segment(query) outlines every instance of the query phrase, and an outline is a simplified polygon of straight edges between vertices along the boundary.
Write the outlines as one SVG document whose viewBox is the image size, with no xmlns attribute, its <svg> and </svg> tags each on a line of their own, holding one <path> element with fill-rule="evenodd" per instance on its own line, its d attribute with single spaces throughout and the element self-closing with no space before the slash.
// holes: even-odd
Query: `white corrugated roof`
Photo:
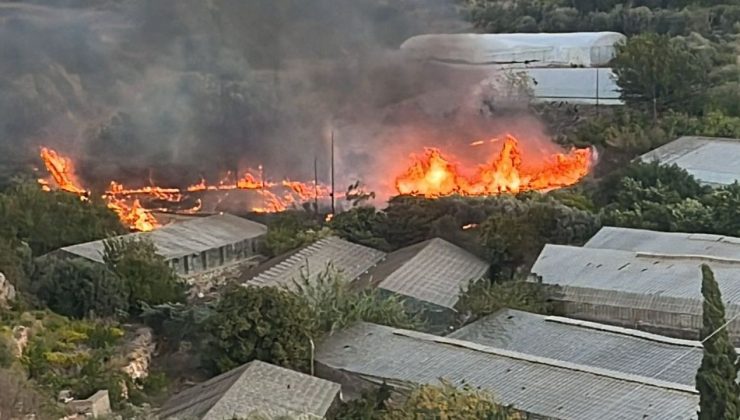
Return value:
<svg viewBox="0 0 740 420">
<path fill-rule="evenodd" d="M 232 244 L 264 235 L 267 231 L 266 226 L 243 218 L 227 214 L 221 214 L 212 216 L 193 219 L 164 226 L 151 232 L 133 233 L 119 237 L 145 237 L 151 240 L 157 248 L 157 253 L 167 259 L 171 259 L 194 254 Z M 90 242 L 64 247 L 63 251 L 98 262 L 103 262 L 104 240 Z"/>
<path fill-rule="evenodd" d="M 300 281 L 303 274 L 307 274 L 309 282 L 315 280 L 319 274 L 325 271 L 329 265 L 343 275 L 346 281 L 353 281 L 372 267 L 384 257 L 385 253 L 371 248 L 346 241 L 336 237 L 329 237 L 318 241 L 301 249 L 277 264 L 268 268 L 246 281 L 246 285 L 265 286 L 282 286 L 291 287 L 294 281 Z"/>
<path fill-rule="evenodd" d="M 449 337 L 503 349 L 615 371 L 644 376 L 691 386 L 695 386 L 695 376 L 703 356 L 702 346 L 698 341 L 680 340 L 639 331 L 588 322 L 505 309 L 466 326 L 452 333 Z M 680 363 L 668 364 L 680 357 Z"/>
<path fill-rule="evenodd" d="M 716 186 L 723 185 L 728 185 L 740 180 L 740 139 L 704 137 L 682 137 L 643 155 L 639 159 L 646 162 L 657 161 L 663 164 L 675 164 L 684 169 L 703 183 Z"/>
<path fill-rule="evenodd" d="M 564 286 L 634 294 L 639 296 L 664 297 L 697 301 L 699 309 L 702 298 L 700 264 L 710 263 L 722 293 L 723 300 L 728 304 L 740 305 L 740 261 L 714 259 L 703 256 L 688 256 L 634 252 L 618 250 L 574 247 L 548 244 L 544 248 L 531 270 L 533 274 L 541 277 L 544 284 Z"/>
<path fill-rule="evenodd" d="M 460 292 L 472 281 L 480 279 L 488 270 L 489 264 L 466 251 L 461 248 L 439 238 L 431 240 L 402 249 L 388 255 L 386 261 L 380 264 L 370 274 L 381 278 L 373 279 L 379 281 L 379 288 L 447 308 L 453 308 L 459 299 Z"/>
<path fill-rule="evenodd" d="M 317 361 L 331 368 L 379 382 L 387 379 L 390 383 L 433 384 L 442 378 L 456 385 L 466 384 L 490 392 L 499 402 L 533 414 L 551 418 L 590 420 L 602 418 L 648 419 L 695 419 L 698 396 L 693 387 L 602 369 L 488 347 L 484 345 L 382 326 L 363 323 L 329 337 L 320 344 L 317 350 Z"/>
</svg>

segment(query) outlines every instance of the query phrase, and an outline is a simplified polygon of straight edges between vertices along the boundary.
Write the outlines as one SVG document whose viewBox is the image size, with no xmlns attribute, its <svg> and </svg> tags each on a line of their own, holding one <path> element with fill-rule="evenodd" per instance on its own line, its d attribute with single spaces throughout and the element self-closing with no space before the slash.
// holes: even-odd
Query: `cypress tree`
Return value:
<svg viewBox="0 0 740 420">
<path fill-rule="evenodd" d="M 725 315 L 725 310 L 718 285 L 710 268 L 705 263 L 702 267 L 703 324 L 700 334 L 704 349 L 704 356 L 696 377 L 696 386 L 700 394 L 700 405 L 699 420 L 737 420 L 740 416 L 740 388 L 736 382 L 738 372 L 737 365 L 738 356 L 730 340 L 726 327 L 722 328 L 726 322 Z"/>
</svg>

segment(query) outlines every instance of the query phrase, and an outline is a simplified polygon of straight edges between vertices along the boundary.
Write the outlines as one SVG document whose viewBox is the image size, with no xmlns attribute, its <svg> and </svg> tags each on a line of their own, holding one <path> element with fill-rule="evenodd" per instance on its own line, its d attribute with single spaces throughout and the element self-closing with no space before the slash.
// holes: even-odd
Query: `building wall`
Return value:
<svg viewBox="0 0 740 420">
<path fill-rule="evenodd" d="M 170 260 L 168 262 L 179 275 L 183 276 L 187 276 L 206 271 L 223 266 L 252 257 L 257 255 L 259 250 L 262 237 L 249 239 L 198 253 Z"/>
<path fill-rule="evenodd" d="M 650 309 L 640 308 L 631 308 L 620 305 L 612 305 L 605 303 L 598 304 L 563 300 L 555 300 L 554 312 L 558 315 L 642 330 L 658 334 L 684 339 L 697 340 L 702 324 L 702 315 L 675 312 L 659 307 Z M 740 345 L 740 319 L 728 324 L 728 332 L 735 345 Z M 728 312 L 728 318 L 730 317 L 732 312 Z"/>
</svg>

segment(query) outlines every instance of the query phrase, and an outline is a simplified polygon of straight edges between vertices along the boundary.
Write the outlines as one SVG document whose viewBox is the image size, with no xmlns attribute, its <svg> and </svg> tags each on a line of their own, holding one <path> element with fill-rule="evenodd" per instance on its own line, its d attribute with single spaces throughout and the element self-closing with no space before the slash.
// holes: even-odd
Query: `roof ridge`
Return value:
<svg viewBox="0 0 740 420">
<path fill-rule="evenodd" d="M 650 258 L 673 259 L 695 260 L 704 261 L 710 261 L 731 264 L 740 264 L 740 259 L 729 258 L 695 254 L 675 254 L 651 252 L 637 251 L 639 252 L 634 252 L 635 258 Z"/>
<path fill-rule="evenodd" d="M 543 317 L 545 322 L 550 322 L 588 329 L 636 338 L 668 344 L 687 347 L 702 348 L 701 342 L 693 340 L 679 339 L 627 328 L 604 324 L 558 316 L 545 316 L 534 314 Z"/>
<path fill-rule="evenodd" d="M 540 364 L 587 373 L 612 379 L 642 384 L 671 390 L 699 395 L 697 389 L 678 383 L 670 382 L 651 378 L 583 365 L 542 357 L 529 355 L 524 353 L 500 349 L 471 342 L 407 330 L 393 329 L 390 333 L 418 340 L 434 342 L 438 344 L 449 345 L 483 353 Z"/>
</svg>

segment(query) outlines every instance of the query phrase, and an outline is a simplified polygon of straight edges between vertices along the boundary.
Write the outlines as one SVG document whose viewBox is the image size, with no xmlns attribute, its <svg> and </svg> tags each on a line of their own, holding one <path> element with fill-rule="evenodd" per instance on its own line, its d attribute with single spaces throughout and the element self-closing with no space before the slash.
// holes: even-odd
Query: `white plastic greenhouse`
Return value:
<svg viewBox="0 0 740 420">
<path fill-rule="evenodd" d="M 431 34 L 412 37 L 401 45 L 401 49 L 417 59 L 434 60 L 451 63 L 468 64 L 494 64 L 533 67 L 594 67 L 607 65 L 615 55 L 616 51 L 615 45 L 625 39 L 624 35 L 614 32 L 577 32 L 575 33 L 528 33 L 506 34 Z"/>
</svg>

